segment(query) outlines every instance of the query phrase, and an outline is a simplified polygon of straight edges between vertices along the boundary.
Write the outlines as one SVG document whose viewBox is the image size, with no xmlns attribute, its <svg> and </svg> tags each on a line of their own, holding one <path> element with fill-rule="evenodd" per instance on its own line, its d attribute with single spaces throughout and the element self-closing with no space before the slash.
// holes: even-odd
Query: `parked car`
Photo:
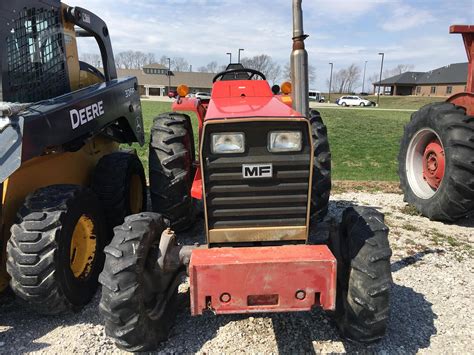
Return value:
<svg viewBox="0 0 474 355">
<path fill-rule="evenodd" d="M 335 101 L 337 104 L 343 106 L 364 106 L 362 107 L 369 106 L 375 106 L 373 102 L 362 98 L 358 96 L 344 96 Z"/>
<path fill-rule="evenodd" d="M 207 100 L 211 99 L 211 94 L 208 92 L 197 92 L 195 95 L 195 97 L 200 99 L 203 100 Z"/>
<path fill-rule="evenodd" d="M 370 94 L 366 92 L 360 92 L 359 95 L 362 96 L 367 96 Z"/>
<path fill-rule="evenodd" d="M 169 90 L 168 97 L 170 98 L 174 98 L 178 96 L 178 94 L 176 90 L 171 90 L 170 92 Z"/>
</svg>

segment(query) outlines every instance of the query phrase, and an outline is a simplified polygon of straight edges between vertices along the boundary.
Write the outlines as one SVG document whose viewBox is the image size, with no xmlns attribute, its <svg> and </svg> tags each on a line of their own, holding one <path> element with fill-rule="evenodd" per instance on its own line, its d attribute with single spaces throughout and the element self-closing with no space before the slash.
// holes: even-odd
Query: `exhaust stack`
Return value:
<svg viewBox="0 0 474 355">
<path fill-rule="evenodd" d="M 304 40 L 309 36 L 304 34 L 303 25 L 303 21 L 302 0 L 293 0 L 293 48 L 290 61 L 291 63 L 291 80 L 293 87 L 292 94 L 293 108 L 307 117 L 309 117 L 309 96 L 308 61 L 308 54 L 305 48 Z"/>
</svg>

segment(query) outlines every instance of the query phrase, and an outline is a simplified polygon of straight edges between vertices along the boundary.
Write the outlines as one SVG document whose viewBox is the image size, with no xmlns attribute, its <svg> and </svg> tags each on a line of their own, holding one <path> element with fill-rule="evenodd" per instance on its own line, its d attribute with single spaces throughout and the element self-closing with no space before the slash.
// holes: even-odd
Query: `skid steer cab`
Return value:
<svg viewBox="0 0 474 355">
<path fill-rule="evenodd" d="M 106 333 L 116 340 L 117 346 L 132 351 L 154 350 L 168 335 L 176 314 L 178 288 L 184 276 L 189 275 L 191 315 L 200 315 L 206 312 L 223 314 L 304 311 L 317 307 L 334 313 L 343 335 L 357 341 L 372 342 L 384 336 L 389 310 L 388 296 L 391 281 L 388 231 L 382 214 L 371 208 L 352 207 L 345 210 L 339 224 L 327 216 L 330 187 L 330 153 L 326 129 L 318 112 L 312 111 L 309 118 L 292 108 L 287 84 L 282 85 L 288 94 L 274 94 L 262 72 L 235 66 L 215 76 L 211 100 L 184 97 L 189 90 L 183 86 L 178 89 L 179 96 L 173 106 L 174 112 L 157 116 L 152 127 L 150 147 L 150 190 L 154 212 L 137 214 L 126 218 L 125 223 L 115 229 L 115 235 L 110 245 L 106 247 L 106 264 L 99 279 L 103 286 L 100 308 L 106 322 Z M 194 200 L 202 200 L 206 241 L 204 245 L 178 245 L 176 233 L 190 227 L 196 215 Z M 191 118 L 178 111 L 195 111 L 198 121 L 199 151 L 195 154 Z"/>
<path fill-rule="evenodd" d="M 96 15 L 83 8 L 69 6 L 53 0 L 20 0 L 2 2 L 0 6 L 0 63 L 1 83 L 0 116 L 0 292 L 8 286 L 35 311 L 50 314 L 79 309 L 93 297 L 98 285 L 97 279 L 104 262 L 103 248 L 113 236 L 113 227 L 122 223 L 126 215 L 145 211 L 146 195 L 145 173 L 136 154 L 119 150 L 120 143 L 144 143 L 142 116 L 136 78 L 117 78 L 111 42 L 106 24 Z M 79 59 L 77 44 L 81 37 L 94 37 L 101 53 L 102 71 Z"/>
</svg>

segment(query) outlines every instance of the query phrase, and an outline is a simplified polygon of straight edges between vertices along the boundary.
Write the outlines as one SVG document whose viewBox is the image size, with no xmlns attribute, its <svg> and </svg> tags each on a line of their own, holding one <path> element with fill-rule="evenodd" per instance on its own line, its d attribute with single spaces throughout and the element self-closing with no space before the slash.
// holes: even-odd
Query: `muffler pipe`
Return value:
<svg viewBox="0 0 474 355">
<path fill-rule="evenodd" d="M 309 89 L 308 66 L 308 54 L 305 48 L 304 40 L 309 36 L 304 34 L 303 21 L 302 0 L 293 0 L 293 48 L 290 59 L 291 67 L 291 81 L 293 86 L 292 95 L 293 108 L 305 116 L 309 118 Z"/>
</svg>

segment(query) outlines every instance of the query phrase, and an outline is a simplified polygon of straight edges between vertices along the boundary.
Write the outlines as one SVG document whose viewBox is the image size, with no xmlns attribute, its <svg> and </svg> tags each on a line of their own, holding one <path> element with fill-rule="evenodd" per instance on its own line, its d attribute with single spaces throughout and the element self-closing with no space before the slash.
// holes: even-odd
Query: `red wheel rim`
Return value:
<svg viewBox="0 0 474 355">
<path fill-rule="evenodd" d="M 438 189 L 441 183 L 444 176 L 445 168 L 445 156 L 443 147 L 440 141 L 436 138 L 428 143 L 425 149 L 423 156 L 423 178 L 428 184 L 428 185 L 434 189 Z"/>
</svg>

